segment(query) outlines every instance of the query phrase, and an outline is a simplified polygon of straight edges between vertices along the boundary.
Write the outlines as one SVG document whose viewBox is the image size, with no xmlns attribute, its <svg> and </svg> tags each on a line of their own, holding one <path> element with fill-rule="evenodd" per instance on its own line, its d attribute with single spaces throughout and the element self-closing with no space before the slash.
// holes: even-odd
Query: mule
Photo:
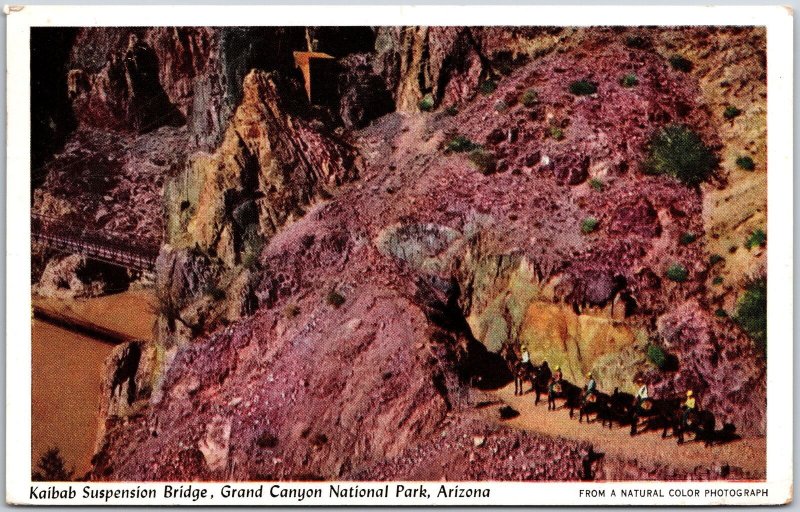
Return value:
<svg viewBox="0 0 800 512">
<path fill-rule="evenodd" d="M 566 380 L 563 379 L 548 389 L 548 410 L 556 410 L 556 399 L 564 399 L 565 401 L 561 407 L 569 407 L 569 417 L 573 419 L 575 409 L 580 407 L 582 389 Z"/>
<path fill-rule="evenodd" d="M 597 391 L 585 396 L 581 402 L 579 410 L 579 422 L 582 422 L 585 415 L 587 420 L 587 424 L 592 422 L 590 415 L 595 413 L 595 421 L 600 418 L 602 426 L 605 426 L 606 419 L 610 422 L 608 411 L 610 407 L 611 396 L 609 394 Z"/>
</svg>

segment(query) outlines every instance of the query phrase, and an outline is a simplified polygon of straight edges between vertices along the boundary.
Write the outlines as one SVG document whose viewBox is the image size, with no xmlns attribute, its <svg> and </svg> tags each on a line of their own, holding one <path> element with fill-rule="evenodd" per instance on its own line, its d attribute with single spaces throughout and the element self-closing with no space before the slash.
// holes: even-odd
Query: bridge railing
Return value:
<svg viewBox="0 0 800 512">
<path fill-rule="evenodd" d="M 145 271 L 150 271 L 154 270 L 159 247 L 153 245 L 138 245 L 128 242 L 129 236 L 111 231 L 101 231 L 89 229 L 77 223 L 68 223 L 59 219 L 35 213 L 31 213 L 31 234 L 33 240 L 58 250 L 82 254 L 88 257 L 109 263 Z"/>
</svg>

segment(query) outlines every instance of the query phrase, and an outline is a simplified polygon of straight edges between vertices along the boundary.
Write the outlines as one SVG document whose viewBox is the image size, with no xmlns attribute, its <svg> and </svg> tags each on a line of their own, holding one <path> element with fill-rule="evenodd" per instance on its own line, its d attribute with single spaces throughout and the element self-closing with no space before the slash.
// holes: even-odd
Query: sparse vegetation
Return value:
<svg viewBox="0 0 800 512">
<path fill-rule="evenodd" d="M 724 257 L 718 254 L 711 254 L 709 257 L 709 264 L 712 265 L 712 266 L 724 261 L 725 259 Z"/>
<path fill-rule="evenodd" d="M 767 236 L 765 232 L 761 229 L 757 228 L 749 235 L 745 242 L 745 246 L 748 250 L 754 247 L 759 247 L 765 245 L 767 240 Z"/>
<path fill-rule="evenodd" d="M 715 311 L 715 316 L 716 316 L 720 318 L 726 318 L 728 315 L 726 311 L 722 308 L 717 308 Z"/>
<path fill-rule="evenodd" d="M 680 235 L 679 240 L 680 245 L 688 245 L 692 243 L 697 239 L 697 235 L 695 233 L 689 232 L 685 232 Z"/>
<path fill-rule="evenodd" d="M 695 132 L 682 125 L 668 125 L 655 134 L 650 144 L 649 154 L 644 166 L 644 171 L 648 174 L 660 175 L 664 174 L 674 177 L 688 186 L 696 186 L 709 178 L 718 163 L 716 157 Z"/>
<path fill-rule="evenodd" d="M 430 93 L 426 93 L 419 102 L 418 106 L 420 110 L 425 112 L 429 112 L 433 110 L 435 106 L 435 101 L 433 95 Z"/>
<path fill-rule="evenodd" d="M 446 149 L 453 152 L 466 152 L 474 150 L 479 148 L 480 146 L 469 139 L 461 135 L 455 135 L 446 145 Z"/>
<path fill-rule="evenodd" d="M 669 353 L 662 347 L 653 343 L 647 344 L 646 354 L 649 361 L 658 368 L 663 371 L 671 371 L 677 369 L 677 358 Z"/>
<path fill-rule="evenodd" d="M 665 276 L 669 279 L 675 282 L 685 282 L 688 278 L 688 270 L 682 265 L 677 263 L 673 263 L 666 269 Z"/>
<path fill-rule="evenodd" d="M 594 190 L 600 192 L 604 190 L 605 188 L 605 183 L 601 180 L 597 178 L 592 178 L 588 180 L 588 182 L 589 186 Z"/>
<path fill-rule="evenodd" d="M 740 156 L 735 161 L 736 165 L 741 169 L 747 171 L 755 171 L 755 164 L 753 160 L 750 156 Z"/>
<path fill-rule="evenodd" d="M 630 88 L 638 85 L 638 77 L 634 74 L 626 74 L 620 79 L 620 83 L 623 87 Z"/>
<path fill-rule="evenodd" d="M 481 94 L 488 95 L 492 93 L 497 89 L 497 85 L 496 81 L 489 79 L 481 82 L 478 89 Z"/>
<path fill-rule="evenodd" d="M 526 107 L 531 107 L 537 104 L 539 100 L 538 94 L 536 90 L 532 89 L 526 89 L 521 95 L 519 101 Z"/>
<path fill-rule="evenodd" d="M 551 126 L 548 130 L 549 137 L 557 141 L 563 140 L 565 135 L 563 129 L 557 126 Z"/>
<path fill-rule="evenodd" d="M 457 107 L 453 105 L 449 105 L 451 106 L 446 107 L 444 111 L 447 115 L 452 116 L 458 115 L 459 111 Z"/>
<path fill-rule="evenodd" d="M 730 105 L 724 109 L 723 115 L 726 119 L 731 120 L 741 115 L 742 111 L 738 108 L 734 106 Z"/>
<path fill-rule="evenodd" d="M 569 86 L 569 90 L 573 95 L 580 96 L 589 95 L 593 94 L 597 92 L 597 84 L 586 79 L 580 80 L 571 82 Z"/>
<path fill-rule="evenodd" d="M 73 479 L 74 467 L 69 470 L 66 469 L 66 464 L 62 456 L 58 447 L 52 447 L 41 455 L 37 464 L 38 470 L 34 471 L 31 476 L 31 480 L 36 481 L 70 481 Z"/>
<path fill-rule="evenodd" d="M 581 221 L 581 232 L 584 234 L 589 234 L 597 230 L 599 226 L 599 220 L 594 217 L 587 217 Z"/>
<path fill-rule="evenodd" d="M 721 276 L 717 276 L 713 278 L 712 283 L 714 285 L 721 285 L 724 281 L 724 280 Z"/>
<path fill-rule="evenodd" d="M 327 294 L 326 299 L 327 303 L 335 308 L 339 308 L 341 306 L 345 303 L 345 297 L 334 289 Z"/>
<path fill-rule="evenodd" d="M 748 283 L 743 294 L 738 301 L 735 319 L 748 334 L 760 350 L 766 351 L 767 335 L 767 285 L 766 278 L 758 278 Z"/>
<path fill-rule="evenodd" d="M 484 175 L 488 175 L 492 173 L 496 170 L 496 161 L 493 153 L 480 148 L 478 148 L 470 152 L 468 156 L 469 160 L 476 169 Z"/>
<path fill-rule="evenodd" d="M 626 37 L 625 45 L 630 48 L 643 49 L 649 47 L 649 40 L 641 35 L 636 35 Z"/>
<path fill-rule="evenodd" d="M 283 311 L 286 318 L 291 319 L 296 317 L 300 314 L 301 310 L 296 304 L 290 303 L 285 306 Z"/>
<path fill-rule="evenodd" d="M 671 56 L 669 60 L 669 64 L 674 70 L 684 72 L 690 72 L 693 68 L 693 63 L 688 59 L 681 55 L 676 54 Z"/>
</svg>

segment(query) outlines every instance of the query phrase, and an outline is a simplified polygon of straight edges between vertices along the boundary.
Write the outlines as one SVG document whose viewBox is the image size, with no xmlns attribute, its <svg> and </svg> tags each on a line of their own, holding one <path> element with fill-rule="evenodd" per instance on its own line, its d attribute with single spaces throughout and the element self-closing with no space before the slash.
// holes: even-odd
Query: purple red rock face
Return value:
<svg viewBox="0 0 800 512">
<path fill-rule="evenodd" d="M 696 467 L 608 455 L 596 460 L 586 440 L 516 428 L 476 406 L 476 395 L 497 399 L 511 375 L 498 353 L 525 346 L 535 359 L 562 365 L 567 379 L 582 385 L 585 372 L 593 371 L 601 389 L 631 391 L 633 377 L 642 376 L 659 397 L 695 389 L 705 407 L 752 442 L 765 434 L 765 356 L 733 317 L 749 281 L 765 272 L 765 249 L 733 247 L 722 264 L 710 256 L 766 216 L 765 168 L 743 173 L 728 156 L 745 152 L 765 157 L 764 32 L 757 29 L 617 29 L 413 27 L 353 28 L 318 27 L 245 29 L 171 28 L 95 29 L 39 34 L 34 50 L 60 39 L 70 53 L 37 62 L 36 70 L 59 78 L 67 96 L 41 100 L 33 118 L 52 110 L 53 128 L 38 150 L 43 163 L 34 186 L 34 210 L 64 220 L 80 220 L 93 230 L 127 233 L 130 242 L 161 247 L 155 289 L 160 314 L 156 346 L 145 348 L 137 375 L 139 414 L 130 416 L 111 405 L 91 478 L 107 480 L 268 479 L 482 479 L 575 480 L 583 478 L 763 478 L 764 470 L 708 454 Z M 689 128 L 719 160 L 711 176 L 699 186 L 689 186 L 670 176 L 644 172 L 654 135 L 670 124 Z M 320 104 L 310 103 L 291 52 L 312 50 L 335 56 L 330 79 L 336 90 Z M 742 107 L 750 124 L 724 125 L 719 107 L 733 101 Z M 748 190 L 745 225 L 723 205 L 740 199 L 733 190 Z M 669 58 L 678 52 L 693 59 L 693 71 L 674 69 Z M 712 284 L 725 267 L 725 287 Z M 657 352 L 678 365 L 661 364 Z"/>
</svg>

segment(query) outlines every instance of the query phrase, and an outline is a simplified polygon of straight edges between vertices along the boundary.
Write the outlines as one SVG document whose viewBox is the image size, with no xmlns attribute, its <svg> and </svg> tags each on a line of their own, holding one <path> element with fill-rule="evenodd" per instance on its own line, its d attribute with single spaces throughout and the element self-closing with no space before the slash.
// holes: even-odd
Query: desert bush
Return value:
<svg viewBox="0 0 800 512">
<path fill-rule="evenodd" d="M 335 308 L 338 308 L 345 303 L 345 297 L 334 289 L 327 294 L 326 299 L 327 303 Z"/>
<path fill-rule="evenodd" d="M 763 246 L 765 245 L 767 240 L 767 236 L 765 232 L 761 229 L 757 228 L 750 234 L 746 240 L 744 245 L 748 250 L 754 247 Z"/>
<path fill-rule="evenodd" d="M 643 36 L 639 35 L 633 35 L 627 37 L 625 41 L 625 45 L 630 48 L 640 49 L 644 49 L 650 46 L 650 40 Z"/>
<path fill-rule="evenodd" d="M 571 82 L 569 86 L 569 90 L 573 95 L 580 96 L 589 95 L 593 94 L 597 92 L 597 84 L 586 79 Z"/>
<path fill-rule="evenodd" d="M 494 154 L 483 149 L 478 148 L 470 152 L 468 156 L 469 160 L 476 169 L 484 175 L 488 175 L 492 173 L 496 170 L 496 162 Z"/>
<path fill-rule="evenodd" d="M 532 89 L 526 89 L 521 95 L 519 100 L 521 104 L 522 104 L 526 107 L 531 107 L 537 104 L 539 100 L 538 94 L 536 90 Z"/>
<path fill-rule="evenodd" d="M 594 217 L 587 217 L 581 221 L 581 232 L 584 234 L 589 234 L 597 230 L 599 226 L 599 220 Z"/>
<path fill-rule="evenodd" d="M 688 270 L 682 265 L 678 263 L 673 263 L 666 269 L 665 276 L 669 279 L 675 282 L 685 282 L 688 277 Z"/>
<path fill-rule="evenodd" d="M 620 84 L 624 87 L 629 88 L 638 85 L 638 77 L 634 74 L 625 74 L 620 80 Z"/>
<path fill-rule="evenodd" d="M 693 69 L 693 65 L 691 61 L 681 55 L 676 54 L 670 57 L 669 62 L 670 66 L 676 71 L 689 72 Z"/>
<path fill-rule="evenodd" d="M 555 126 L 551 126 L 548 130 L 549 137 L 557 141 L 560 141 L 564 139 L 564 132 L 562 128 Z"/>
<path fill-rule="evenodd" d="M 496 80 L 487 79 L 479 84 L 478 90 L 481 94 L 488 95 L 492 93 L 496 90 L 497 86 Z"/>
<path fill-rule="evenodd" d="M 69 470 L 66 469 L 66 464 L 62 456 L 58 447 L 53 447 L 48 449 L 45 453 L 41 455 L 37 464 L 38 470 L 34 471 L 31 476 L 31 480 L 36 481 L 70 481 L 73 479 L 74 467 Z"/>
<path fill-rule="evenodd" d="M 717 308 L 715 311 L 715 316 L 719 317 L 720 318 L 727 318 L 728 316 L 727 312 L 722 308 Z"/>
<path fill-rule="evenodd" d="M 757 348 L 766 351 L 767 335 L 767 283 L 766 278 L 759 278 L 749 282 L 746 286 L 743 294 L 739 299 L 735 315 L 735 319 L 739 324 L 748 334 L 754 342 Z"/>
<path fill-rule="evenodd" d="M 724 279 L 720 276 L 715 276 L 712 281 L 712 284 L 715 285 L 721 285 L 724 281 Z"/>
<path fill-rule="evenodd" d="M 696 186 L 709 178 L 718 163 L 716 157 L 695 132 L 682 125 L 668 125 L 657 132 L 650 143 L 648 156 L 645 162 L 644 171 L 648 174 L 665 174 L 673 177 L 689 186 Z"/>
<path fill-rule="evenodd" d="M 455 135 L 451 140 L 447 142 L 446 149 L 453 152 L 466 152 L 474 150 L 479 148 L 480 146 L 469 139 L 461 135 Z"/>
<path fill-rule="evenodd" d="M 750 156 L 740 156 L 735 160 L 736 166 L 743 170 L 750 171 L 755 170 L 755 164 L 753 160 Z"/>
<path fill-rule="evenodd" d="M 449 105 L 451 106 L 446 107 L 444 111 L 447 115 L 452 116 L 458 115 L 459 111 L 457 107 L 453 105 Z"/>
<path fill-rule="evenodd" d="M 278 443 L 278 438 L 271 433 L 267 431 L 261 433 L 256 440 L 256 445 L 260 448 L 264 449 L 277 447 Z"/>
<path fill-rule="evenodd" d="M 646 354 L 649 361 L 662 371 L 672 371 L 677 369 L 677 358 L 673 355 L 669 354 L 665 349 L 658 345 L 653 343 L 647 344 Z"/>
<path fill-rule="evenodd" d="M 711 254 L 709 257 L 709 264 L 712 265 L 712 266 L 724 261 L 724 257 L 718 254 Z"/>
<path fill-rule="evenodd" d="M 421 111 L 428 112 L 434 109 L 435 103 L 432 93 L 429 93 L 424 95 L 420 101 L 419 100 L 418 106 Z"/>
<path fill-rule="evenodd" d="M 725 119 L 731 120 L 741 115 L 742 111 L 734 106 L 730 105 L 725 108 L 723 112 Z"/>
<path fill-rule="evenodd" d="M 601 180 L 597 178 L 591 178 L 588 182 L 589 186 L 594 190 L 600 192 L 604 190 L 605 188 L 605 183 Z"/>
<path fill-rule="evenodd" d="M 687 245 L 692 243 L 697 239 L 697 235 L 695 233 L 689 232 L 685 232 L 680 235 L 679 240 L 679 244 L 682 245 Z"/>
</svg>

